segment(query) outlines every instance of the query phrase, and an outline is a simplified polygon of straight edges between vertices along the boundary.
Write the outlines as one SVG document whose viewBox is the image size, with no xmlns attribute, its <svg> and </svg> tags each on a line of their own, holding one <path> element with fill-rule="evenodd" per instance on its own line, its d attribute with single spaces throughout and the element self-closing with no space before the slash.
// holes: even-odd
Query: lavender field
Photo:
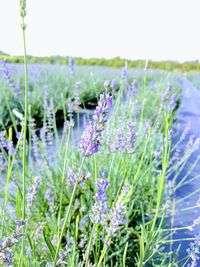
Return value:
<svg viewBox="0 0 200 267">
<path fill-rule="evenodd" d="M 176 119 L 182 99 L 183 84 L 181 82 L 183 78 L 180 74 L 146 69 L 130 70 L 126 66 L 121 69 L 88 67 L 49 65 L 28 65 L 29 77 L 29 103 L 26 142 L 26 174 L 24 184 L 22 178 L 23 166 L 24 138 L 23 65 L 9 65 L 3 60 L 1 66 L 1 84 L 2 92 L 1 139 L 1 231 L 2 241 L 0 258 L 3 265 L 26 266 L 184 266 L 197 260 L 196 236 L 176 238 L 176 233 L 199 226 L 195 213 L 191 224 L 181 225 L 174 223 L 176 216 L 176 203 L 181 201 L 176 191 L 189 183 L 187 178 L 192 168 L 188 169 L 187 173 L 181 176 L 181 171 L 199 146 L 199 139 L 188 135 L 190 127 L 186 125 L 179 137 L 175 139 L 176 133 Z M 184 151 L 179 152 L 180 142 L 185 144 Z M 190 203 L 188 209 L 197 208 L 196 203 Z M 184 244 L 182 249 L 180 245 L 188 239 L 188 249 Z"/>
<path fill-rule="evenodd" d="M 133 69 L 129 67 L 127 62 L 120 68 L 89 66 L 78 66 L 72 57 L 68 57 L 68 64 L 28 64 L 26 49 L 26 1 L 20 0 L 20 9 L 24 54 L 24 64 L 12 64 L 4 57 L 0 62 L 0 171 L 1 175 L 0 186 L 0 266 L 39 267 L 57 267 L 61 266 L 80 267 L 157 267 L 188 267 L 199 266 L 200 226 L 199 210 L 200 206 L 200 164 L 199 107 L 200 101 L 199 76 L 196 72 L 183 74 L 177 71 L 164 71 L 148 68 L 148 60 L 145 66 Z"/>
</svg>

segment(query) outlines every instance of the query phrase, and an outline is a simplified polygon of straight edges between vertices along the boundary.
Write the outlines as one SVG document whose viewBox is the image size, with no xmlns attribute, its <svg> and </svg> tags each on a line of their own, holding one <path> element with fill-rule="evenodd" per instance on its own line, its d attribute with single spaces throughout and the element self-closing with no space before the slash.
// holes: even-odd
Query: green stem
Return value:
<svg viewBox="0 0 200 267">
<path fill-rule="evenodd" d="M 94 233 L 96 226 L 94 223 L 92 230 L 89 241 L 86 253 L 85 267 L 88 267 L 90 253 L 92 241 L 93 235 L 94 237 Z"/>
<path fill-rule="evenodd" d="M 101 252 L 100 258 L 98 262 L 96 267 L 100 267 L 101 264 L 103 260 L 106 253 L 107 248 L 105 244 L 104 244 L 103 248 Z"/>
<path fill-rule="evenodd" d="M 58 219 L 58 232 L 59 230 L 60 225 L 61 211 L 62 207 L 63 193 L 64 181 L 66 170 L 67 161 L 68 151 L 69 146 L 70 132 L 71 127 L 69 127 L 67 138 L 67 140 L 65 150 L 64 160 L 62 173 L 61 186 L 60 202 L 59 212 Z"/>
<path fill-rule="evenodd" d="M 26 139 L 27 133 L 27 129 L 28 111 L 28 75 L 27 58 L 26 45 L 25 30 L 25 26 L 24 17 L 22 17 L 22 29 L 23 39 L 24 57 L 24 76 L 25 94 L 25 101 L 24 120 L 24 130 L 23 149 L 23 169 L 22 184 L 23 188 L 22 193 L 23 197 L 22 204 L 22 218 L 24 221 L 26 216 L 25 212 L 26 206 L 25 208 L 26 202 L 25 204 L 26 194 L 26 186 L 27 168 L 27 157 L 26 159 L 27 151 L 27 143 Z"/>
<path fill-rule="evenodd" d="M 66 215 L 64 221 L 59 238 L 58 242 L 55 256 L 54 261 L 54 262 L 53 266 L 56 267 L 56 266 L 58 255 L 60 249 L 62 238 L 66 227 L 66 223 L 67 224 L 70 212 L 75 196 L 76 190 L 78 186 L 80 178 L 80 176 L 82 168 L 85 158 L 86 157 L 83 157 L 80 167 L 77 181 L 75 185 L 74 186 L 72 194 L 70 200 Z"/>
</svg>

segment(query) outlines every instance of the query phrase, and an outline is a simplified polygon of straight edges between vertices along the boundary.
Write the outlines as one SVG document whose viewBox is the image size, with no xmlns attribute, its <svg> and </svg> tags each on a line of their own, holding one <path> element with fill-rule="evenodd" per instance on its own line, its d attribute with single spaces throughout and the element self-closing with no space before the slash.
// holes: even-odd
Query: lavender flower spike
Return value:
<svg viewBox="0 0 200 267">
<path fill-rule="evenodd" d="M 96 108 L 95 113 L 93 117 L 93 122 L 89 122 L 88 126 L 86 127 L 85 131 L 81 137 L 80 146 L 81 151 L 84 156 L 89 156 L 93 154 L 98 152 L 98 149 L 101 144 L 101 136 L 104 129 L 104 126 L 108 119 L 108 114 L 112 105 L 112 95 L 111 97 L 108 93 L 104 93 L 100 95 L 100 98 L 98 102 L 98 106 Z"/>
<path fill-rule="evenodd" d="M 97 180 L 97 186 L 98 190 L 95 196 L 95 202 L 93 206 L 92 207 L 92 213 L 90 216 L 91 221 L 94 223 L 99 223 L 103 221 L 103 217 L 107 211 L 108 209 L 107 203 L 108 199 L 106 192 L 107 189 L 109 185 L 109 183 L 106 179 L 102 178 Z"/>
</svg>

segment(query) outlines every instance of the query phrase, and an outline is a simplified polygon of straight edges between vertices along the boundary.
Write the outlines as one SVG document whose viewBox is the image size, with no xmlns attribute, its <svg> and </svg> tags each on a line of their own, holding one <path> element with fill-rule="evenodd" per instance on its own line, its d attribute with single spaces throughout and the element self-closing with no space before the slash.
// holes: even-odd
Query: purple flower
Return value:
<svg viewBox="0 0 200 267">
<path fill-rule="evenodd" d="M 88 156 L 92 155 L 93 154 L 98 152 L 98 149 L 101 144 L 100 141 L 99 136 L 97 132 L 96 126 L 93 122 L 89 122 L 89 124 L 87 125 L 85 130 L 82 136 L 81 137 L 80 144 L 80 148 L 83 155 Z"/>
<path fill-rule="evenodd" d="M 167 107 L 168 112 L 170 112 L 175 108 L 176 102 L 176 94 L 173 94 L 171 97 L 171 99 Z"/>
<path fill-rule="evenodd" d="M 4 148 L 5 148 L 8 153 L 9 156 L 12 156 L 15 152 L 15 148 L 13 146 L 13 141 L 8 139 L 6 139 L 5 134 L 3 131 L 1 132 L 0 133 L 0 145 Z"/>
<path fill-rule="evenodd" d="M 128 71 L 127 64 L 126 66 L 122 68 L 121 73 L 121 78 L 122 80 L 126 80 L 127 79 Z"/>
<path fill-rule="evenodd" d="M 95 203 L 92 207 L 92 213 L 90 216 L 91 221 L 95 223 L 99 223 L 103 221 L 103 218 L 108 209 L 107 203 L 108 199 L 106 192 L 107 189 L 109 185 L 109 182 L 105 179 L 102 178 L 97 180 L 97 192 L 95 196 Z"/>
<path fill-rule="evenodd" d="M 105 93 L 104 93 L 100 95 L 100 98 L 98 102 L 98 106 L 96 108 L 95 113 L 93 117 L 93 122 L 89 122 L 82 136 L 81 135 L 80 147 L 81 151 L 84 156 L 89 156 L 93 154 L 98 152 L 99 147 L 101 144 L 101 136 L 104 129 L 104 126 L 107 121 L 108 117 L 108 114 L 112 105 L 112 98 L 109 94 Z"/>
<path fill-rule="evenodd" d="M 108 218 L 109 223 L 107 224 L 106 231 L 110 237 L 114 237 L 119 229 L 120 229 L 120 227 L 126 223 L 125 216 L 125 209 L 124 204 L 120 202 L 121 203 L 117 203 L 115 207 L 109 211 Z"/>
<path fill-rule="evenodd" d="M 78 177 L 77 176 L 71 168 L 68 168 L 68 172 L 67 177 L 68 175 L 70 185 L 74 186 L 76 183 L 78 179 Z"/>
<path fill-rule="evenodd" d="M 137 84 L 136 80 L 133 80 L 130 84 L 128 89 L 130 93 L 136 94 L 137 92 Z"/>
<path fill-rule="evenodd" d="M 105 179 L 99 179 L 98 181 L 97 179 L 98 194 L 97 192 L 96 199 L 98 201 L 107 201 L 108 199 L 106 193 L 106 191 L 109 185 L 109 182 Z"/>
<path fill-rule="evenodd" d="M 73 58 L 71 57 L 69 57 L 68 61 L 68 65 L 70 72 L 71 76 L 74 76 L 74 68 L 75 62 Z"/>
<path fill-rule="evenodd" d="M 198 235 L 197 235 L 195 240 L 194 242 L 190 244 L 189 248 L 187 250 L 188 256 L 189 256 L 191 260 L 190 265 L 187 266 L 190 267 L 188 266 L 192 267 L 197 266 L 199 258 L 200 253 L 199 249 L 200 243 L 200 236 Z"/>
<path fill-rule="evenodd" d="M 169 94 L 168 90 L 167 90 L 163 92 L 161 96 L 162 100 L 162 101 L 166 101 L 168 99 L 169 95 Z"/>
<path fill-rule="evenodd" d="M 107 176 L 107 171 L 103 168 L 102 168 L 99 173 L 99 175 L 100 177 L 105 179 Z"/>
<path fill-rule="evenodd" d="M 7 66 L 6 67 L 6 62 L 7 61 L 3 60 L 2 59 L 0 68 L 2 72 L 4 77 L 8 84 L 12 92 L 14 93 L 15 97 L 19 97 L 21 93 L 21 90 L 19 86 L 16 86 L 14 80 L 12 78 L 11 73 Z"/>
<path fill-rule="evenodd" d="M 117 84 L 115 80 L 112 80 L 110 84 L 110 88 L 113 90 L 116 90 L 117 88 Z"/>
</svg>

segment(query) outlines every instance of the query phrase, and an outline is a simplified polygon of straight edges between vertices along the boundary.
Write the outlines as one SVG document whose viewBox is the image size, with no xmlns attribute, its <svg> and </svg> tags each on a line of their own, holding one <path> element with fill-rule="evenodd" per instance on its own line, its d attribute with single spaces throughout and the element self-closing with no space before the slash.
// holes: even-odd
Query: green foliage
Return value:
<svg viewBox="0 0 200 267">
<path fill-rule="evenodd" d="M 146 62 L 145 60 L 130 60 L 118 57 L 110 59 L 100 58 L 87 58 L 89 59 L 79 57 L 75 57 L 74 59 L 76 64 L 78 65 L 93 66 L 105 66 L 110 67 L 121 68 L 124 66 L 124 62 L 128 63 L 129 68 L 135 68 L 144 69 Z M 183 72 L 194 71 L 200 71 L 200 64 L 198 60 L 196 61 L 190 61 L 182 63 L 181 63 L 174 61 L 155 61 L 149 60 L 148 64 L 149 68 L 154 69 L 159 69 L 163 70 L 170 71 L 174 70 Z M 33 56 L 28 56 L 28 62 L 32 64 L 36 63 L 47 64 L 57 64 L 66 65 L 68 62 L 68 57 L 60 56 L 39 57 Z M 0 54 L 0 59 L 6 59 L 11 63 L 23 63 L 23 57 L 21 56 L 12 56 L 4 54 Z"/>
</svg>

